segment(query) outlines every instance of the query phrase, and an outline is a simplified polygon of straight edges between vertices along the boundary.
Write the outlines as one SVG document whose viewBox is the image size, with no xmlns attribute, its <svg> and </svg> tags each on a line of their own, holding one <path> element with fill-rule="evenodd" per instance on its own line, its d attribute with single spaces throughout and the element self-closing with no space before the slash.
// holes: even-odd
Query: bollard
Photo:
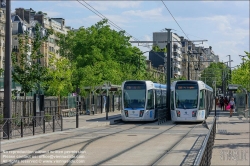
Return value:
<svg viewBox="0 0 250 166">
<path fill-rule="evenodd" d="M 61 131 L 63 131 L 63 119 L 62 115 L 60 115 L 61 117 Z"/>
<path fill-rule="evenodd" d="M 21 137 L 23 137 L 23 118 L 21 118 Z"/>
<path fill-rule="evenodd" d="M 114 113 L 114 103 L 115 97 L 113 93 L 112 100 L 112 109 Z"/>
<path fill-rule="evenodd" d="M 106 112 L 106 120 L 108 120 L 108 116 L 109 108 L 109 96 L 107 96 L 106 107 L 107 107 Z"/>
<path fill-rule="evenodd" d="M 45 133 L 45 121 L 46 123 L 45 117 L 43 117 L 43 133 Z"/>
<path fill-rule="evenodd" d="M 80 127 L 79 126 L 79 116 L 78 113 L 79 115 L 78 110 L 77 108 L 76 117 L 76 128 Z"/>
<path fill-rule="evenodd" d="M 55 132 L 55 116 L 53 116 L 53 132 Z"/>
<path fill-rule="evenodd" d="M 103 112 L 103 95 L 101 95 L 101 105 L 100 103 L 101 107 L 101 115 Z"/>
<path fill-rule="evenodd" d="M 35 118 L 33 117 L 32 121 L 33 131 L 33 135 L 35 135 Z"/>
</svg>

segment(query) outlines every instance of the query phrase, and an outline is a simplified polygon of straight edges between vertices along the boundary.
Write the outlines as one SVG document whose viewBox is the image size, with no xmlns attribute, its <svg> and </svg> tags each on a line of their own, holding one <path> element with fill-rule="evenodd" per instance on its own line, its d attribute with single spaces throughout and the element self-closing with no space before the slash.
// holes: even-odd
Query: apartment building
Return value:
<svg viewBox="0 0 250 166">
<path fill-rule="evenodd" d="M 172 55 L 171 59 L 172 63 L 171 64 L 171 77 L 175 77 L 177 78 L 181 76 L 182 76 L 181 71 L 182 67 L 181 62 L 182 64 L 182 59 L 181 48 L 180 37 L 175 33 L 171 33 L 171 38 L 173 42 L 172 41 L 171 48 Z M 154 32 L 153 35 L 153 41 L 155 41 L 156 42 L 155 47 L 156 45 L 161 49 L 162 49 L 166 47 L 167 43 L 159 42 L 160 41 L 167 41 L 168 32 Z M 154 52 L 149 52 L 149 59 L 152 63 L 152 66 L 156 68 L 160 65 L 164 65 L 164 59 L 165 55 L 162 54 L 164 53 L 158 53 L 156 54 L 160 54 L 160 58 L 156 56 Z"/>
<path fill-rule="evenodd" d="M 173 77 L 177 78 L 182 76 L 191 80 L 196 80 L 200 79 L 200 74 L 203 70 L 209 66 L 211 62 L 206 61 L 219 62 L 219 56 L 214 54 L 214 53 L 211 46 L 209 48 L 205 48 L 202 46 L 196 46 L 193 42 L 188 40 L 181 36 L 175 33 L 171 33 L 171 50 L 172 54 L 171 61 L 171 78 Z M 156 53 L 152 51 L 150 52 L 149 53 L 149 59 L 151 62 L 153 67 L 158 69 L 159 65 L 165 65 L 164 59 L 165 55 L 165 54 L 161 52 Z M 161 49 L 165 48 L 167 44 L 161 41 L 167 41 L 167 32 L 154 32 L 153 35 L 153 41 L 157 42 L 153 45 L 157 46 L 156 45 Z M 189 77 L 188 75 L 189 72 Z"/>
<path fill-rule="evenodd" d="M 65 26 L 65 20 L 62 18 L 51 18 L 47 16 L 47 14 L 40 11 L 36 12 L 32 8 L 28 9 L 21 8 L 17 8 L 16 7 L 15 12 L 12 16 L 13 19 L 17 19 L 13 21 L 13 31 L 12 29 L 13 35 L 13 49 L 18 49 L 18 42 L 17 35 L 20 34 L 24 34 L 24 31 L 29 30 L 31 39 L 33 35 L 32 33 L 36 23 L 40 23 L 41 27 L 42 26 L 41 32 L 44 36 L 48 28 L 49 29 L 52 28 L 55 33 L 54 34 L 49 36 L 48 41 L 43 43 L 41 48 L 40 49 L 41 53 L 45 56 L 39 60 L 41 64 L 41 65 L 48 66 L 49 58 L 51 53 L 55 54 L 58 59 L 60 56 L 58 52 L 59 48 L 55 41 L 59 40 L 55 34 L 56 33 L 68 34 L 67 33 L 70 29 L 71 31 L 70 27 Z"/>
</svg>

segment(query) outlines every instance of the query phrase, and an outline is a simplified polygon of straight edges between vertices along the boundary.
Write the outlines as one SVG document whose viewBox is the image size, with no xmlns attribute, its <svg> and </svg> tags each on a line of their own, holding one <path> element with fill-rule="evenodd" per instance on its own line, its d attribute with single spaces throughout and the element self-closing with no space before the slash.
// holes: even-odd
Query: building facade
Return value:
<svg viewBox="0 0 250 166">
<path fill-rule="evenodd" d="M 177 78 L 183 75 L 181 74 L 182 66 L 182 58 L 181 48 L 180 37 L 175 33 L 171 33 L 171 42 L 172 40 L 171 47 L 172 56 L 171 59 L 171 77 L 175 77 Z M 157 42 L 153 45 L 156 46 L 157 46 L 161 49 L 165 48 L 167 44 L 166 41 L 167 41 L 168 33 L 166 32 L 154 32 L 153 35 L 153 41 Z M 156 56 L 153 56 L 154 53 L 151 53 L 152 56 L 150 58 L 150 52 L 149 54 L 149 60 L 151 60 L 153 62 L 155 61 Z M 164 58 L 162 58 L 162 64 L 160 65 L 164 65 Z M 153 63 L 152 66 L 157 67 L 154 63 Z M 166 42 L 163 42 L 164 41 Z"/>
<path fill-rule="evenodd" d="M 175 33 L 171 33 L 171 50 L 170 50 L 172 55 L 171 58 L 171 78 L 175 78 L 184 77 L 191 80 L 199 80 L 202 71 L 209 66 L 211 62 L 219 62 L 219 56 L 214 54 L 214 53 L 211 46 L 209 48 L 205 48 L 202 46 L 196 46 L 193 42 L 188 40 L 181 36 L 179 36 Z M 168 33 L 166 32 L 154 32 L 153 35 L 154 46 L 158 46 L 161 49 L 165 48 L 167 44 L 167 39 Z M 155 52 L 149 52 L 149 59 L 152 63 L 153 68 L 157 68 L 159 65 L 163 65 L 167 63 L 164 62 L 163 53 L 157 52 L 158 56 L 157 57 Z M 210 62 L 207 61 L 212 61 Z"/>
<path fill-rule="evenodd" d="M 51 54 L 55 54 L 57 58 L 60 58 L 59 52 L 59 48 L 56 42 L 58 38 L 55 33 L 67 34 L 68 31 L 71 30 L 70 27 L 66 27 L 65 24 L 65 20 L 62 18 L 51 18 L 47 16 L 47 14 L 40 11 L 36 12 L 32 8 L 28 9 L 20 8 L 16 8 L 15 13 L 12 14 L 13 26 L 12 32 L 13 36 L 13 40 L 12 45 L 13 49 L 17 49 L 18 51 L 18 42 L 17 35 L 20 34 L 24 34 L 27 29 L 31 33 L 29 34 L 32 40 L 32 30 L 35 26 L 37 22 L 38 23 L 42 26 L 41 32 L 44 36 L 47 31 L 47 29 L 51 29 L 55 32 L 53 34 L 49 36 L 48 41 L 44 42 L 41 47 L 40 52 L 45 56 L 39 60 L 42 66 L 48 66 L 49 60 Z"/>
</svg>

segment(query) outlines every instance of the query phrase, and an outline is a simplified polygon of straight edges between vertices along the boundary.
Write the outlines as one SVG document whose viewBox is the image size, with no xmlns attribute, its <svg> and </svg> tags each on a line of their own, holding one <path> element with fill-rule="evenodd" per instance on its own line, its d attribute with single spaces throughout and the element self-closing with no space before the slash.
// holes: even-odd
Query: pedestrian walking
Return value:
<svg viewBox="0 0 250 166">
<path fill-rule="evenodd" d="M 220 102 L 221 110 L 225 111 L 223 110 L 225 110 L 224 104 L 224 100 L 223 97 L 220 98 Z"/>
<path fill-rule="evenodd" d="M 230 107 L 230 117 L 232 117 L 233 109 L 234 111 L 235 105 L 234 98 L 231 98 L 230 103 L 229 101 Z"/>
</svg>

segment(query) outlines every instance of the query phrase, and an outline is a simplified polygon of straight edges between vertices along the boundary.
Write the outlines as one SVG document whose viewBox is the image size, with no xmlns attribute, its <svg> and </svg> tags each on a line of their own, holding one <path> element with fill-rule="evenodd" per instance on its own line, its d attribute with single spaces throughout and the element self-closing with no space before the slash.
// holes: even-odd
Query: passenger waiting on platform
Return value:
<svg viewBox="0 0 250 166">
<path fill-rule="evenodd" d="M 224 100 L 223 97 L 220 98 L 220 102 L 221 110 L 225 111 L 223 110 L 225 110 L 224 104 Z"/>
<path fill-rule="evenodd" d="M 230 117 L 232 117 L 233 110 L 235 109 L 235 105 L 234 98 L 231 98 L 230 103 L 229 101 L 230 107 Z"/>
</svg>

